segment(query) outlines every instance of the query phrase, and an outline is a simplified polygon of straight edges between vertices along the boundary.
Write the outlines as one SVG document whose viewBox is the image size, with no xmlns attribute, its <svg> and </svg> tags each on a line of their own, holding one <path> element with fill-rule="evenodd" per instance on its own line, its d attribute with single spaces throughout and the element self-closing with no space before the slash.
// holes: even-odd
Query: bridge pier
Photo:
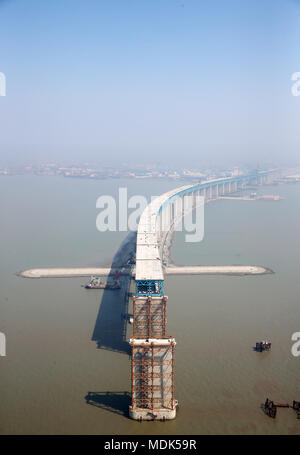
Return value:
<svg viewBox="0 0 300 455">
<path fill-rule="evenodd" d="M 168 420 L 176 418 L 176 407 L 177 403 L 174 399 L 174 350 L 176 343 L 173 337 L 166 339 L 149 338 L 145 339 L 140 338 L 131 339 L 132 355 L 131 367 L 132 401 L 129 410 L 129 414 L 132 419 L 139 420 Z"/>
</svg>

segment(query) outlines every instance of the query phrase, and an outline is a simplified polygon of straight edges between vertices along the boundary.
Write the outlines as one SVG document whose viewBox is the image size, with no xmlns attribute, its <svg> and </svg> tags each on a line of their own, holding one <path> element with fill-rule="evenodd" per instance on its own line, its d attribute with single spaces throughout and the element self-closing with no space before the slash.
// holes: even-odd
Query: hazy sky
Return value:
<svg viewBox="0 0 300 455">
<path fill-rule="evenodd" d="M 11 162 L 62 160 L 113 163 L 133 161 L 181 164 L 263 162 L 300 163 L 299 142 L 300 98 L 291 96 L 291 74 L 300 71 L 300 2 L 293 0 L 73 0 L 0 0 L 0 71 L 6 74 L 8 95 L 0 98 L 0 163 Z"/>
</svg>

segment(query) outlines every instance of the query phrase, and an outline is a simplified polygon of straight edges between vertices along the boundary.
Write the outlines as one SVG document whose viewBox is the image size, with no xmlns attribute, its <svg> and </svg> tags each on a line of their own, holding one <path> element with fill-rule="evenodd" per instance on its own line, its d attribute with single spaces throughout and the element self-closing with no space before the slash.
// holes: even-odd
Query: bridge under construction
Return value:
<svg viewBox="0 0 300 455">
<path fill-rule="evenodd" d="M 167 305 L 168 299 L 164 289 L 164 274 L 204 274 L 259 275 L 273 271 L 260 266 L 188 266 L 176 267 L 167 265 L 167 257 L 170 235 L 177 225 L 186 215 L 205 203 L 225 197 L 240 190 L 258 185 L 268 184 L 278 177 L 279 170 L 271 170 L 252 174 L 205 181 L 197 184 L 185 186 L 166 192 L 155 199 L 147 206 L 141 216 L 137 232 L 128 235 L 134 234 L 135 242 L 124 240 L 110 267 L 45 268 L 25 270 L 18 275 L 29 278 L 64 277 L 88 276 L 92 275 L 112 277 L 122 268 L 124 255 L 129 257 L 135 250 L 136 256 L 135 267 L 125 268 L 122 273 L 123 282 L 115 298 L 114 311 L 111 313 L 112 303 L 111 291 L 104 292 L 92 338 L 99 348 L 107 349 L 119 352 L 131 353 L 131 404 L 128 409 L 130 417 L 137 420 L 167 420 L 176 418 L 177 401 L 175 397 L 174 378 L 175 350 L 176 342 L 174 337 L 167 332 Z M 128 300 L 131 278 L 135 278 L 135 290 L 132 297 L 133 313 L 133 332 L 129 346 L 126 331 L 128 316 Z M 117 304 L 122 316 L 118 315 Z M 106 324 L 109 319 L 110 325 Z"/>
<path fill-rule="evenodd" d="M 167 420 L 176 418 L 177 401 L 174 394 L 174 359 L 176 342 L 174 337 L 167 333 L 167 297 L 164 291 L 164 246 L 167 236 L 174 226 L 185 214 L 187 205 L 191 211 L 196 208 L 198 203 L 202 201 L 206 202 L 237 191 L 248 185 L 269 183 L 275 171 L 268 171 L 253 174 L 207 181 L 194 185 L 184 186 L 165 193 L 158 197 L 147 206 L 141 216 L 137 234 L 135 280 L 136 287 L 133 299 L 133 334 L 130 340 L 132 353 L 131 358 L 131 404 L 129 410 L 130 417 L 137 420 Z M 188 195 L 189 199 L 188 205 L 184 204 L 184 200 Z"/>
</svg>

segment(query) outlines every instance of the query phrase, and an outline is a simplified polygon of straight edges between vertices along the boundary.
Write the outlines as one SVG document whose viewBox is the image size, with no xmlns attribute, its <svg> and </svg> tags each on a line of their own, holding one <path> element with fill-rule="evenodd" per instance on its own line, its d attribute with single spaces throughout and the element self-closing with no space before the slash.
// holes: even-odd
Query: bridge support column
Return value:
<svg viewBox="0 0 300 455">
<path fill-rule="evenodd" d="M 176 222 L 175 228 L 174 226 L 175 231 L 182 231 L 182 226 L 183 208 L 183 201 L 182 197 L 179 197 L 175 200 L 174 205 L 174 215 Z"/>
<path fill-rule="evenodd" d="M 132 349 L 131 372 L 131 386 L 132 402 L 129 408 L 129 414 L 132 419 L 139 420 L 168 420 L 176 418 L 176 409 L 177 403 L 174 397 L 174 348 L 176 344 L 174 337 L 159 339 L 155 338 L 141 339 L 130 339 Z"/>
</svg>

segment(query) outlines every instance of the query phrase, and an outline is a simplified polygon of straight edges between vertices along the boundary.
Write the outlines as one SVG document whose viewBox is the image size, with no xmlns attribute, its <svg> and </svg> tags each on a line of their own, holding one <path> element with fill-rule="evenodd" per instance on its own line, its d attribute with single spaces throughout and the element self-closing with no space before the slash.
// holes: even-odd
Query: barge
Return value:
<svg viewBox="0 0 300 455">
<path fill-rule="evenodd" d="M 119 281 L 115 279 L 114 280 L 102 281 L 100 277 L 92 276 L 89 282 L 85 285 L 85 289 L 101 289 L 112 290 L 116 290 L 121 288 Z"/>
</svg>

